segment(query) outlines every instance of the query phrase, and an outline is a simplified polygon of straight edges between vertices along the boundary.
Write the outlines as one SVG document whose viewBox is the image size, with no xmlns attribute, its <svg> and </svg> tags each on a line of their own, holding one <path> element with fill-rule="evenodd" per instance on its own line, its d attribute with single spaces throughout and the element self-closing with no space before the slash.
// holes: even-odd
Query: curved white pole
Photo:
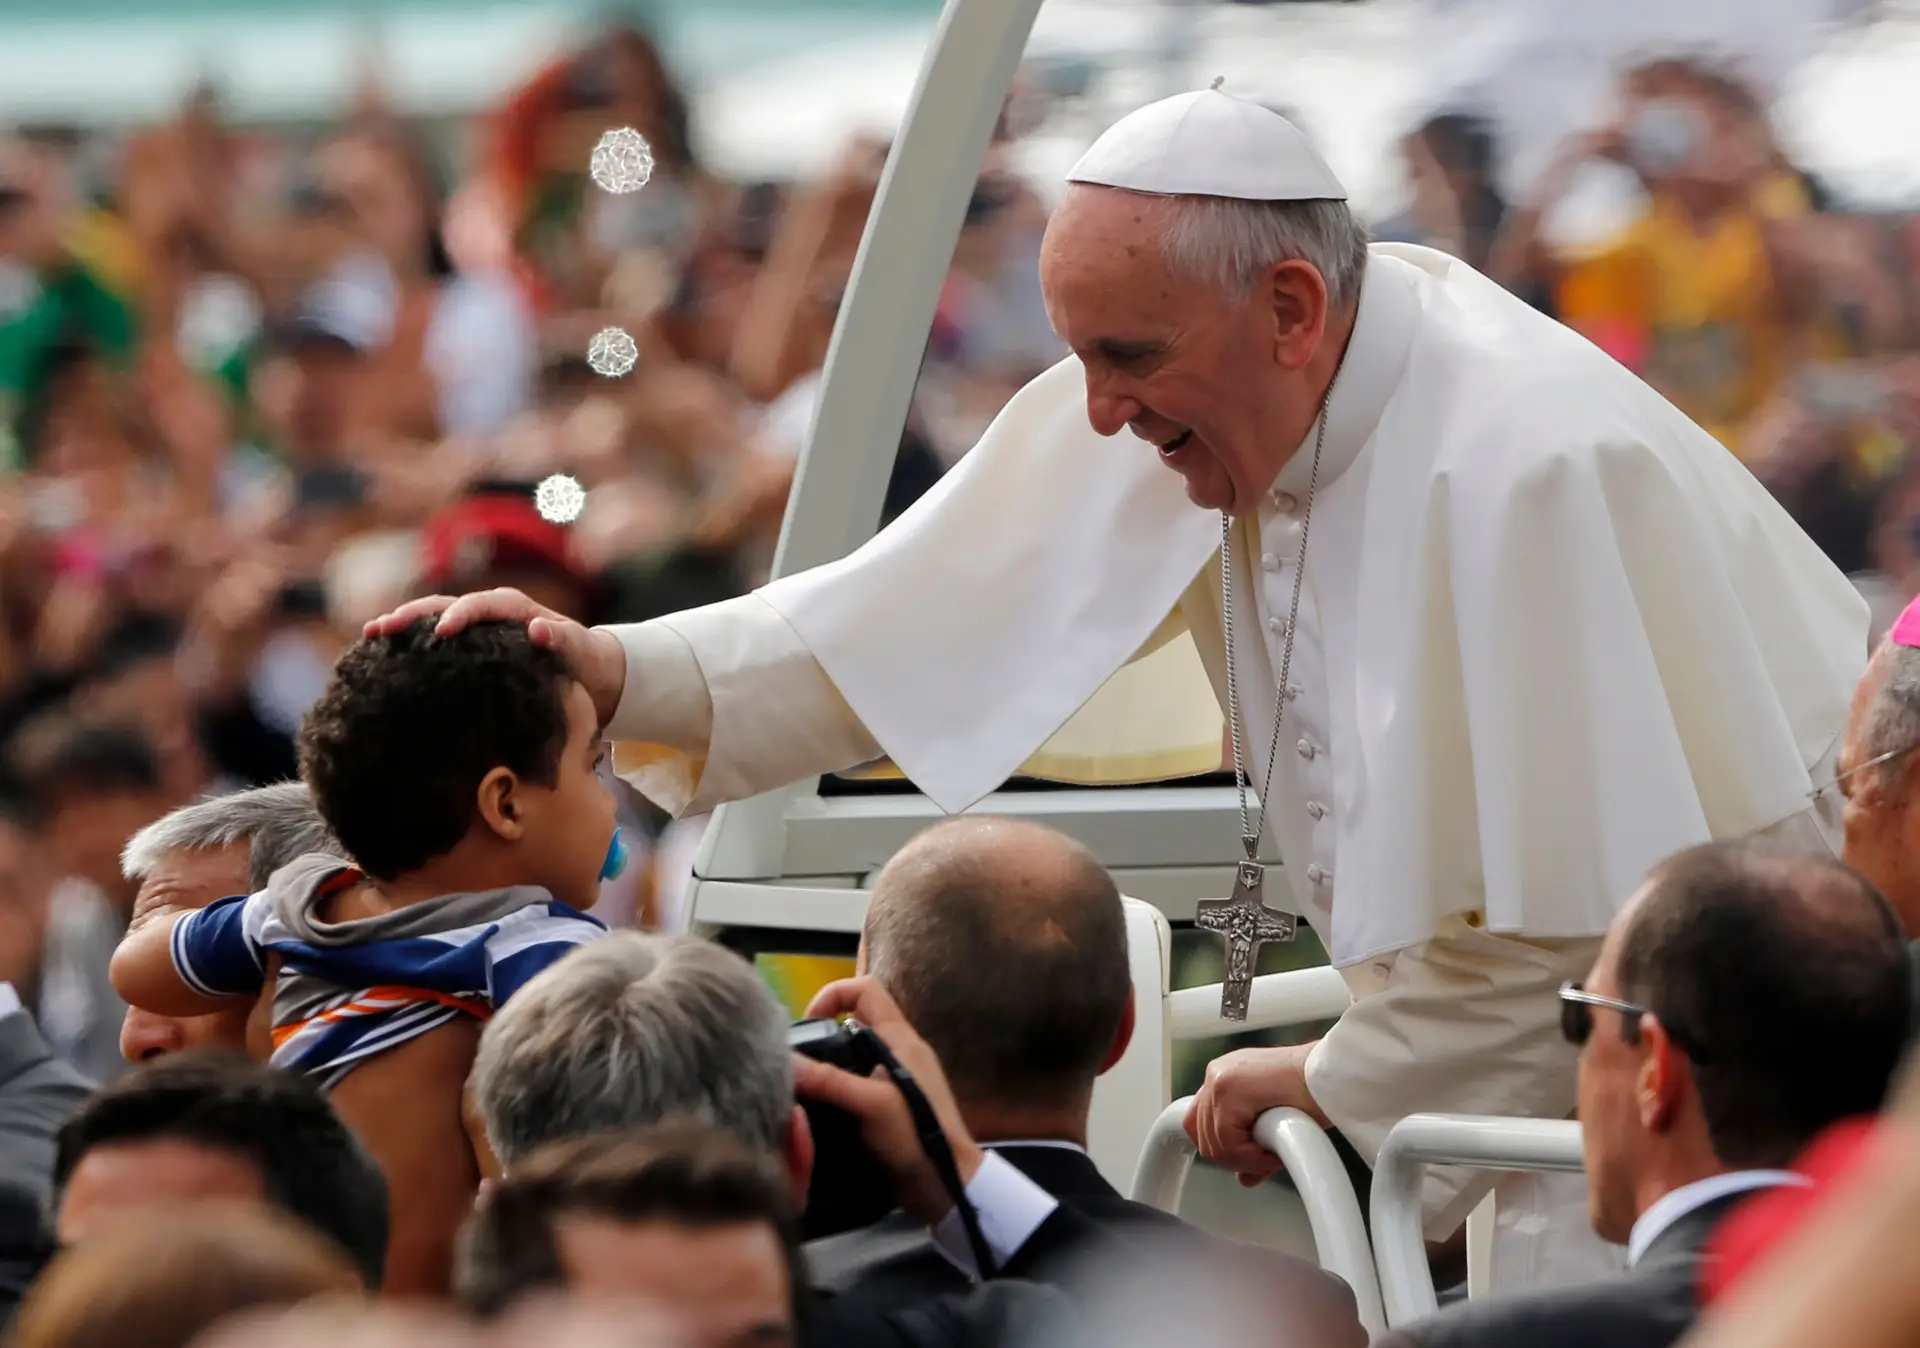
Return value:
<svg viewBox="0 0 1920 1348">
<path fill-rule="evenodd" d="M 1184 1119 L 1195 1098 L 1191 1096 L 1172 1101 L 1150 1127 L 1137 1165 L 1131 1188 L 1131 1199 L 1174 1215 L 1178 1213 L 1186 1179 L 1195 1156 L 1194 1144 L 1184 1131 Z"/>
<path fill-rule="evenodd" d="M 1300 1195 L 1313 1233 L 1319 1265 L 1344 1279 L 1354 1293 L 1359 1318 L 1371 1336 L 1381 1333 L 1387 1326 L 1371 1246 L 1348 1173 L 1329 1139 L 1315 1122 L 1299 1110 L 1284 1108 L 1267 1111 L 1255 1121 L 1254 1139 L 1278 1156 Z M 1149 1132 L 1134 1179 L 1133 1199 L 1175 1214 L 1196 1152 L 1182 1125 L 1193 1097 L 1175 1101 L 1160 1115 Z"/>
<path fill-rule="evenodd" d="M 772 568 L 776 578 L 836 560 L 868 541 L 875 531 L 934 314 L 988 142 L 1021 58 L 1041 0 L 948 0 L 906 116 L 892 146 L 829 345 L 819 406 L 800 458 Z"/>
<path fill-rule="evenodd" d="M 1578 1172 L 1583 1169 L 1580 1127 L 1576 1122 L 1482 1116 L 1422 1114 L 1406 1117 L 1391 1130 L 1375 1161 L 1371 1199 L 1374 1261 L 1388 1324 L 1396 1328 L 1434 1313 L 1438 1308 L 1422 1226 L 1421 1184 L 1428 1164 L 1450 1164 L 1497 1170 Z"/>
<path fill-rule="evenodd" d="M 1221 985 L 1217 983 L 1172 991 L 1168 999 L 1169 1032 L 1176 1042 L 1337 1018 L 1351 1003 L 1350 989 L 1337 970 L 1324 966 L 1255 977 L 1252 984 L 1248 1018 L 1243 1024 L 1220 1019 Z"/>
</svg>

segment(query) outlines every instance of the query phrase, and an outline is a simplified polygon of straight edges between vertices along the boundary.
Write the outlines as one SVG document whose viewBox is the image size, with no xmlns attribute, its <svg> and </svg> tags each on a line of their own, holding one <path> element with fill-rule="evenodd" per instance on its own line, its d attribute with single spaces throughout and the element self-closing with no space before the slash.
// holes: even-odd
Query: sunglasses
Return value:
<svg viewBox="0 0 1920 1348">
<path fill-rule="evenodd" d="M 1612 1010 L 1630 1018 L 1629 1042 L 1637 1042 L 1639 1021 L 1643 1017 L 1657 1014 L 1647 1007 L 1589 992 L 1577 981 L 1569 981 L 1559 988 L 1561 1031 L 1568 1044 L 1582 1049 L 1591 1037 L 1594 1027 L 1593 1008 Z M 1695 1064 L 1707 1062 L 1707 1056 L 1688 1036 L 1684 1037 L 1671 1025 L 1663 1022 L 1668 1038 L 1680 1047 Z"/>
</svg>

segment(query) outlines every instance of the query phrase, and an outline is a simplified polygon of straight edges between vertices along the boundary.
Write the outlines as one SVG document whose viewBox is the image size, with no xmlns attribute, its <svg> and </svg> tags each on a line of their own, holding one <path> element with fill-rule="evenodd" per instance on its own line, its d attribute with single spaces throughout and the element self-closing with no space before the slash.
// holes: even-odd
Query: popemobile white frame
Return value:
<svg viewBox="0 0 1920 1348">
<path fill-rule="evenodd" d="M 780 576 L 836 560 L 869 540 L 876 528 L 937 302 L 977 173 L 1042 0 L 948 0 L 903 125 L 893 143 L 830 344 L 819 406 L 798 466 L 772 571 Z M 992 794 L 976 810 L 1036 820 L 1078 839 L 1102 859 L 1126 894 L 1138 1024 L 1133 1045 L 1096 1091 L 1089 1150 L 1109 1180 L 1171 1210 L 1192 1157 L 1169 1101 L 1171 1042 L 1337 1017 L 1350 1001 L 1345 982 L 1329 968 L 1256 979 L 1248 1024 L 1232 1027 L 1219 1020 L 1219 985 L 1169 992 L 1169 920 L 1191 920 L 1199 900 L 1229 893 L 1238 846 L 1237 804 L 1230 787 L 1170 785 Z M 923 795 L 821 795 L 815 779 L 716 810 L 696 857 L 689 905 L 699 929 L 855 934 L 861 929 L 867 882 L 900 845 L 941 814 Z M 1280 1110 L 1261 1120 L 1260 1139 L 1281 1154 L 1303 1197 L 1323 1264 L 1348 1278 L 1370 1331 L 1433 1299 L 1423 1259 L 1389 1256 L 1378 1279 L 1352 1186 L 1325 1136 L 1302 1115 Z M 1405 1190 L 1375 1183 L 1375 1234 L 1412 1225 L 1417 1256 L 1418 1220 L 1392 1207 Z M 1487 1140 L 1499 1168 L 1499 1121 L 1482 1121 L 1475 1136 Z M 1282 889 L 1270 897 L 1290 907 Z"/>
</svg>

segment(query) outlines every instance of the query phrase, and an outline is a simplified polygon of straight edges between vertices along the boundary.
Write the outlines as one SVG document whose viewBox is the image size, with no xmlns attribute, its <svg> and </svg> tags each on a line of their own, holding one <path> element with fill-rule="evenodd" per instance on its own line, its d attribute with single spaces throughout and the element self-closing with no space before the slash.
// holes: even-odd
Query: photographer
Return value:
<svg viewBox="0 0 1920 1348">
<path fill-rule="evenodd" d="M 897 1203 L 933 1228 L 936 1241 L 964 1268 L 975 1266 L 963 1219 L 925 1143 L 906 1096 L 893 1080 L 869 1079 L 789 1053 L 786 1017 L 750 966 L 730 952 L 697 938 L 616 933 L 583 948 L 527 985 L 489 1024 L 474 1066 L 473 1095 L 493 1148 L 508 1174 L 533 1151 L 556 1141 L 690 1116 L 725 1129 L 780 1162 L 798 1198 L 832 1187 L 834 1177 L 814 1175 L 815 1135 L 798 1098 L 856 1116 L 866 1146 L 891 1175 Z M 879 1310 L 856 1294 L 833 1297 L 812 1290 L 804 1300 L 803 1341 L 814 1343 L 983 1344 L 1050 1321 L 1063 1307 L 1058 1295 L 1018 1281 L 1062 1282 L 1085 1256 L 1108 1262 L 1122 1247 L 1076 1213 L 1065 1210 L 1006 1161 L 982 1151 L 968 1133 L 936 1057 L 877 982 L 861 978 L 827 987 L 810 1009 L 815 1016 L 851 1015 L 875 1035 L 917 1085 L 939 1126 L 1000 1278 L 968 1294 L 936 1296 L 900 1309 Z"/>
</svg>

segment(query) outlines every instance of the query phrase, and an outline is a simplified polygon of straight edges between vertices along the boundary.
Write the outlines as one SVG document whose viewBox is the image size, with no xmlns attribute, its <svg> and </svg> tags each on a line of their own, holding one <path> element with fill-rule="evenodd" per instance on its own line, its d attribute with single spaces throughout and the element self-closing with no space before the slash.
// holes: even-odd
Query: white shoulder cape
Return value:
<svg viewBox="0 0 1920 1348">
<path fill-rule="evenodd" d="M 1312 551 L 1359 558 L 1350 665 L 1334 665 L 1332 754 L 1347 763 L 1336 805 L 1340 878 L 1331 944 L 1340 963 L 1427 940 L 1445 915 L 1481 909 L 1490 929 L 1546 937 L 1598 934 L 1650 864 L 1678 847 L 1764 828 L 1805 808 L 1813 765 L 1838 737 L 1867 651 L 1867 605 L 1734 457 L 1619 365 L 1464 266 L 1430 250 L 1381 244 L 1373 250 L 1360 324 L 1405 323 L 1405 362 L 1365 446 L 1369 477 L 1358 539 Z M 1076 780 L 1128 780 L 1144 762 L 1218 762 L 1219 708 L 1194 705 L 1220 686 L 1220 636 L 1197 626 L 1217 614 L 1218 516 L 1195 509 L 1147 444 L 1090 430 L 1079 364 L 1069 359 L 1023 388 L 963 462 L 924 500 L 848 559 L 770 584 L 764 591 L 891 759 L 945 810 L 965 809 L 1027 763 Z M 1149 679 L 1122 668 L 1194 620 L 1196 641 L 1162 651 Z"/>
</svg>

